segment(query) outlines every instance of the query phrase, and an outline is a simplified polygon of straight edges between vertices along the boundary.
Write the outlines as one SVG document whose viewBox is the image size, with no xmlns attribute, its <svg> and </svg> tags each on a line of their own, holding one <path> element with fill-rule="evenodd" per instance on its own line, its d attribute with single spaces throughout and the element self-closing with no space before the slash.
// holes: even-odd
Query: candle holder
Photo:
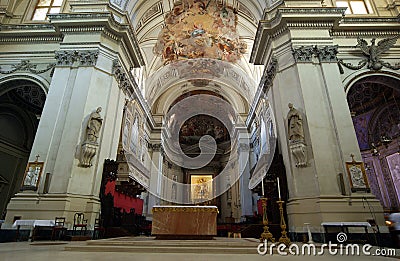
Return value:
<svg viewBox="0 0 400 261">
<path fill-rule="evenodd" d="M 280 226 L 282 231 L 281 232 L 282 235 L 281 236 L 279 239 L 279 243 L 282 243 L 286 245 L 287 246 L 289 246 L 291 243 L 290 239 L 287 236 L 286 228 L 286 224 L 283 213 L 283 206 L 284 200 L 283 202 L 280 198 L 277 202 L 279 206 L 280 216 Z"/>
<path fill-rule="evenodd" d="M 263 222 L 264 228 L 263 226 L 264 231 L 261 233 L 260 242 L 262 243 L 266 241 L 264 240 L 270 241 L 273 243 L 275 243 L 275 239 L 272 234 L 272 233 L 269 232 L 267 212 L 267 198 L 263 198 L 265 197 L 261 198 L 260 199 L 262 203 L 263 215 Z"/>
</svg>

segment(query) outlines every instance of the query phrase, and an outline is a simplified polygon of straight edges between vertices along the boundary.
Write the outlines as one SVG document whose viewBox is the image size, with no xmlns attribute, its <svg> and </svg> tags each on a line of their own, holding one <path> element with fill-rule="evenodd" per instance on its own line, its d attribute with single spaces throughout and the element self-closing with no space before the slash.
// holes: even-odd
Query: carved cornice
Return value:
<svg viewBox="0 0 400 261">
<path fill-rule="evenodd" d="M 46 72 L 54 68 L 55 67 L 55 63 L 49 64 L 46 65 L 48 66 L 43 69 L 37 69 L 38 65 L 39 66 L 43 64 L 34 64 L 32 63 L 28 60 L 24 60 L 17 64 L 12 64 L 10 69 L 6 70 L 2 70 L 2 68 L 0 65 L 0 74 L 10 74 L 14 73 L 18 71 L 26 71 L 30 72 L 34 74 L 41 74 Z"/>
<path fill-rule="evenodd" d="M 120 23 L 116 21 L 112 12 L 104 12 L 102 13 L 80 13 L 58 14 L 49 14 L 48 17 L 57 30 L 64 33 L 77 32 L 102 32 L 106 36 L 115 41 L 122 41 L 124 47 L 130 55 L 134 67 L 138 67 L 145 64 L 144 62 L 134 30 L 130 23 Z"/>
<path fill-rule="evenodd" d="M 256 64 L 263 64 L 263 60 L 269 52 L 265 49 L 271 48 L 270 41 L 280 36 L 292 28 L 303 28 L 308 29 L 319 28 L 317 29 L 325 28 L 329 30 L 337 26 L 342 18 L 346 8 L 326 7 L 313 7 L 307 8 L 285 7 L 277 7 L 275 16 L 269 20 L 261 20 L 258 27 L 255 40 L 252 51 L 250 61 Z M 266 14 L 264 17 L 268 17 Z"/>
<path fill-rule="evenodd" d="M 83 50 L 81 51 L 74 50 L 70 51 L 56 51 L 55 53 L 55 57 L 57 61 L 57 66 L 95 66 L 98 58 L 99 51 L 97 50 L 94 51 L 90 50 Z"/>
<path fill-rule="evenodd" d="M 337 60 L 338 46 L 336 45 L 334 46 L 303 46 L 296 48 L 293 49 L 292 52 L 296 62 L 299 63 L 306 63 L 313 62 L 314 57 L 318 58 L 319 62 L 337 62 Z"/>
<path fill-rule="evenodd" d="M 318 15 L 330 15 L 334 14 L 343 15 L 345 12 L 347 8 L 339 7 L 303 7 L 299 8 L 285 7 L 280 7 L 282 8 L 278 8 L 280 13 L 285 14 L 300 14 L 313 16 Z"/>
<path fill-rule="evenodd" d="M 273 80 L 274 80 L 277 73 L 278 67 L 278 62 L 276 58 L 272 57 L 271 61 L 268 66 L 265 67 L 264 71 L 262 76 L 256 93 L 254 99 L 252 103 L 251 109 L 246 120 L 246 124 L 249 129 L 252 120 L 255 116 L 255 111 L 260 100 L 269 89 L 273 84 Z"/>
<path fill-rule="evenodd" d="M 8 25 L 0 25 L 0 42 L 4 43 L 21 42 L 26 43 L 49 42 L 60 42 L 63 40 L 63 36 L 60 33 L 56 32 L 54 26 L 47 24 L 10 24 L 12 25 L 6 24 Z"/>
<path fill-rule="evenodd" d="M 386 18 L 378 17 L 344 17 L 341 22 L 339 26 L 334 27 L 330 32 L 330 36 L 363 37 L 384 37 L 398 35 L 399 31 L 400 17 L 384 17 Z"/>
</svg>

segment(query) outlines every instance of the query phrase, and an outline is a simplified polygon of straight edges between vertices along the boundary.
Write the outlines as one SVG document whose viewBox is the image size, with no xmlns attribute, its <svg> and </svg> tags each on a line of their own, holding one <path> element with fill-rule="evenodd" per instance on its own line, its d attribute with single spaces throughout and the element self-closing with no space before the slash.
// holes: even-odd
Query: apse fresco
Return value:
<svg viewBox="0 0 400 261">
<path fill-rule="evenodd" d="M 237 25 L 237 16 L 236 11 L 232 7 L 220 4 L 216 1 L 196 0 L 184 0 L 175 2 L 173 9 L 165 17 L 165 26 L 160 33 L 157 44 L 154 49 L 155 53 L 163 57 L 164 65 L 174 61 L 198 58 L 209 58 L 232 62 L 237 61 L 247 48 L 246 43 L 240 40 L 236 29 Z"/>
<path fill-rule="evenodd" d="M 228 141 L 230 137 L 228 131 L 224 125 L 217 119 L 213 117 L 206 115 L 196 115 L 186 121 L 183 125 L 180 130 L 179 137 L 180 144 L 191 145 L 198 144 L 201 137 L 205 135 L 209 135 L 213 137 L 216 142 L 221 142 Z"/>
</svg>

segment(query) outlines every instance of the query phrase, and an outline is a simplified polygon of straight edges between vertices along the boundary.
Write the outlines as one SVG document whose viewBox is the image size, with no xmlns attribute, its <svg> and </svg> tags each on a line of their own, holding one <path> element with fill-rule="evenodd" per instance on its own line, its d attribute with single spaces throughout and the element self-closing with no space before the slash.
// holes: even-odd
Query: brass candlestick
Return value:
<svg viewBox="0 0 400 261">
<path fill-rule="evenodd" d="M 267 212 L 267 198 L 263 198 L 265 197 L 261 198 L 260 199 L 262 203 L 263 215 L 263 220 L 264 230 L 260 238 L 260 242 L 264 242 L 265 240 L 270 241 L 273 243 L 275 243 L 275 239 L 272 234 L 272 233 L 269 232 Z"/>
<path fill-rule="evenodd" d="M 282 235 L 281 236 L 279 239 L 279 242 L 284 244 L 287 246 L 289 246 L 291 243 L 290 239 L 287 236 L 286 228 L 286 224 L 283 213 L 283 206 L 284 200 L 283 202 L 280 198 L 277 202 L 279 206 L 280 216 L 280 226 L 282 231 L 281 232 Z"/>
</svg>

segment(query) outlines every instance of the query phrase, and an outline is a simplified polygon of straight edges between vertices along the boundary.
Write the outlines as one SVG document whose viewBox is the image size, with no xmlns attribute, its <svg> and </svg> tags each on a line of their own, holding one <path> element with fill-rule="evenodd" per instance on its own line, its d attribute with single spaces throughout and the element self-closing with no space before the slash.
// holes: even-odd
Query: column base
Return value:
<svg viewBox="0 0 400 261">
<path fill-rule="evenodd" d="M 52 220 L 56 217 L 66 217 L 66 225 L 68 229 L 72 229 L 74 218 L 74 214 L 77 212 L 83 212 L 88 222 L 88 230 L 92 223 L 93 225 L 96 217 L 98 218 L 100 211 L 100 202 L 98 197 L 66 194 L 44 194 L 40 195 L 36 193 L 27 193 L 25 192 L 16 194 L 11 200 L 7 207 L 7 213 L 4 224 L 2 225 L 2 229 L 12 228 L 13 221 L 15 217 L 20 217 L 20 219 L 37 219 Z"/>
<path fill-rule="evenodd" d="M 388 230 L 385 224 L 383 208 L 378 200 L 371 194 L 356 195 L 354 193 L 351 197 L 347 196 L 326 196 L 302 198 L 296 198 L 288 200 L 287 208 L 289 231 L 297 233 L 307 233 L 307 225 L 304 223 L 310 223 L 310 230 L 314 233 L 324 233 L 324 229 L 321 225 L 322 222 L 367 222 L 368 220 L 375 219 L 376 224 L 379 226 L 382 233 L 388 233 Z"/>
</svg>

